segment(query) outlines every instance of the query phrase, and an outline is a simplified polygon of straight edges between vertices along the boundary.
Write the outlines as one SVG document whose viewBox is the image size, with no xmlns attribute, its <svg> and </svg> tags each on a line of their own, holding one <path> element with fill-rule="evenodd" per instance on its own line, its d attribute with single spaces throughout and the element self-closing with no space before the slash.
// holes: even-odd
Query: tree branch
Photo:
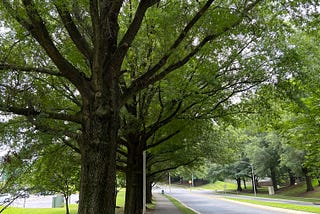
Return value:
<svg viewBox="0 0 320 214">
<path fill-rule="evenodd" d="M 63 129 L 55 128 L 40 123 L 36 120 L 35 120 L 31 117 L 27 117 L 28 121 L 33 125 L 34 125 L 36 129 L 42 132 L 49 134 L 53 136 L 58 136 L 56 135 L 60 133 L 61 135 L 59 136 L 61 140 L 61 137 L 66 136 L 71 138 L 77 141 L 77 142 L 81 142 L 81 134 L 67 130 Z"/>
<path fill-rule="evenodd" d="M 71 15 L 67 9 L 66 5 L 59 5 L 64 3 L 56 3 L 55 1 L 55 5 L 64 25 L 68 32 L 70 36 L 70 37 L 78 49 L 85 57 L 90 63 L 90 65 L 92 65 L 92 61 L 93 51 L 86 39 L 82 36 L 72 19 Z"/>
<path fill-rule="evenodd" d="M 30 107 L 25 108 L 19 107 L 10 106 L 6 106 L 2 104 L 1 106 L 0 104 L 0 111 L 8 112 L 12 112 L 11 113 L 23 116 L 27 116 L 27 117 L 31 116 L 33 117 L 40 116 L 44 118 L 50 119 L 54 119 L 58 120 L 74 122 L 80 124 L 81 124 L 82 121 L 80 116 L 78 115 L 72 115 L 64 113 L 47 112 L 43 111 L 39 111 L 35 110 L 32 106 Z"/>
<path fill-rule="evenodd" d="M 28 30 L 31 34 L 39 43 L 44 49 L 49 56 L 60 71 L 64 77 L 65 77 L 75 85 L 79 90 L 80 94 L 87 94 L 88 92 L 87 88 L 89 87 L 84 75 L 81 75 L 81 72 L 78 70 L 69 62 L 63 57 L 54 44 L 44 23 L 36 8 L 35 4 L 30 0 L 24 0 L 22 1 L 25 7 L 26 12 L 29 20 L 19 15 L 20 14 L 11 7 L 11 3 L 7 0 L 4 0 L 5 7 L 20 24 Z"/>
<path fill-rule="evenodd" d="M 10 64 L 4 63 L 0 63 L 0 70 L 11 70 L 27 72 L 33 72 L 50 75 L 60 77 L 64 76 L 60 72 L 52 69 L 42 68 L 37 68 L 30 66 L 25 66 Z"/>
<path fill-rule="evenodd" d="M 157 142 L 150 145 L 147 145 L 147 149 L 149 149 L 157 146 L 163 143 L 179 133 L 180 133 L 180 130 L 178 130 L 173 133 L 163 138 L 162 138 L 158 141 Z"/>
<path fill-rule="evenodd" d="M 159 2 L 161 0 L 141 0 L 136 11 L 135 15 L 133 20 L 129 26 L 125 34 L 121 40 L 115 53 L 112 58 L 112 62 L 114 62 L 113 67 L 120 67 L 123 61 L 128 50 L 136 36 L 141 26 L 143 20 L 145 16 L 146 11 L 155 4 Z M 120 71 L 119 76 L 121 73 Z"/>
<path fill-rule="evenodd" d="M 256 4 L 262 0 L 258 0 L 249 5 L 241 12 L 239 17 L 231 24 L 223 27 L 221 31 L 215 34 L 211 34 L 207 36 L 191 51 L 181 60 L 170 65 L 165 69 L 161 72 L 156 75 L 157 72 L 166 64 L 168 59 L 173 52 L 175 48 L 177 48 L 186 36 L 186 34 L 194 25 L 201 17 L 208 8 L 209 8 L 213 1 L 211 0 L 206 3 L 188 24 L 174 43 L 166 54 L 160 59 L 158 63 L 145 73 L 132 82 L 131 86 L 125 90 L 123 95 L 122 102 L 126 102 L 130 97 L 149 85 L 154 83 L 162 79 L 167 75 L 173 71 L 183 66 L 193 57 L 209 42 L 219 37 L 225 33 L 231 30 L 236 26 L 240 24 L 243 19 L 247 14 L 247 12 L 251 10 Z"/>
<path fill-rule="evenodd" d="M 64 144 L 74 150 L 76 153 L 80 154 L 81 152 L 79 148 L 71 143 L 71 142 L 65 139 L 61 139 Z"/>
<path fill-rule="evenodd" d="M 146 132 L 145 137 L 148 138 L 154 134 L 157 130 L 166 124 L 167 124 L 174 119 L 174 118 L 177 114 L 181 108 L 182 104 L 182 102 L 181 100 L 178 104 L 177 108 L 166 118 L 160 121 L 158 121 L 150 126 L 149 128 L 148 126 L 148 131 Z"/>
<path fill-rule="evenodd" d="M 187 166 L 191 164 L 192 163 L 198 159 L 196 158 L 194 159 L 193 159 L 190 161 L 176 165 L 176 166 L 167 167 L 157 171 L 150 173 L 148 173 L 148 176 L 152 176 L 151 177 L 156 175 L 157 174 L 167 171 L 171 170 L 176 169 L 179 167 L 183 166 Z"/>
<path fill-rule="evenodd" d="M 93 41 L 94 47 L 97 47 L 97 43 L 99 39 L 98 37 L 100 30 L 100 19 L 98 5 L 98 0 L 90 0 L 89 2 L 90 8 L 90 12 L 91 22 L 93 30 Z M 97 51 L 96 49 L 95 51 Z"/>
<path fill-rule="evenodd" d="M 168 59 L 176 48 L 180 45 L 187 35 L 187 34 L 197 22 L 204 14 L 209 8 L 213 2 L 215 0 L 208 0 L 204 6 L 200 9 L 190 21 L 182 31 L 178 37 L 175 41 L 173 45 L 169 48 L 168 52 L 160 59 L 158 63 L 149 70 L 145 74 L 141 76 L 142 77 L 140 78 L 145 80 L 150 78 L 166 64 Z"/>
</svg>

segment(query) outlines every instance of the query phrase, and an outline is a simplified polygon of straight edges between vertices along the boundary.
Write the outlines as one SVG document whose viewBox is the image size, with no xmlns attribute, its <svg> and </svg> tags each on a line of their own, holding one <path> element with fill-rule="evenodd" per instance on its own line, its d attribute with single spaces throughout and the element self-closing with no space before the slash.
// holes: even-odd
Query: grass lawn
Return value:
<svg viewBox="0 0 320 214">
<path fill-rule="evenodd" d="M 21 208 L 9 207 L 2 213 L 5 214 L 64 214 L 65 212 L 65 208 Z M 77 212 L 77 205 L 70 205 L 70 214 L 76 214 Z"/>
<path fill-rule="evenodd" d="M 1 213 L 6 214 L 65 214 L 65 208 L 21 208 L 9 207 L 3 212 Z M 123 212 L 124 203 L 125 197 L 125 190 L 122 190 L 118 193 L 117 198 L 117 206 L 121 207 L 116 209 L 116 214 L 122 214 Z M 71 204 L 70 207 L 70 214 L 76 214 L 77 212 L 77 208 L 78 206 L 74 204 Z"/>
<path fill-rule="evenodd" d="M 219 181 L 214 182 L 216 183 L 211 183 L 201 186 L 201 188 L 206 189 L 214 190 L 223 191 L 226 186 L 226 190 L 229 191 L 231 190 L 234 191 L 237 189 L 237 185 L 234 183 L 225 182 Z"/>
<path fill-rule="evenodd" d="M 289 187 L 281 189 L 278 192 L 277 190 L 277 194 L 287 196 L 295 197 L 312 198 L 320 198 L 320 190 L 317 182 L 316 180 L 313 184 L 314 189 L 315 189 L 314 191 L 306 192 L 306 184 L 304 183 Z"/>
<path fill-rule="evenodd" d="M 320 202 L 320 188 L 316 180 L 313 184 L 313 185 L 315 189 L 314 191 L 306 192 L 306 184 L 303 183 L 290 187 L 283 188 L 277 191 L 275 195 L 269 195 L 268 192 L 268 188 L 266 187 L 259 187 L 257 197 L 266 197 L 277 198 L 294 200 L 303 201 L 316 202 Z M 215 190 L 222 191 L 224 190 L 224 185 L 226 185 L 226 189 L 228 193 L 232 192 L 236 192 L 237 187 L 235 183 L 231 183 L 219 181 L 216 182 L 201 186 L 200 188 L 207 189 L 215 191 Z M 246 189 L 245 189 L 241 192 L 237 192 L 237 194 L 244 195 L 252 196 L 253 195 L 252 190 L 252 186 L 248 184 Z"/>
<path fill-rule="evenodd" d="M 285 204 L 281 203 L 269 202 L 258 201 L 254 200 L 240 199 L 231 198 L 225 197 L 228 199 L 237 201 L 244 202 L 248 203 L 261 205 L 274 207 L 287 209 L 301 211 L 316 213 L 320 213 L 320 207 L 316 207 L 299 205 Z"/>
</svg>

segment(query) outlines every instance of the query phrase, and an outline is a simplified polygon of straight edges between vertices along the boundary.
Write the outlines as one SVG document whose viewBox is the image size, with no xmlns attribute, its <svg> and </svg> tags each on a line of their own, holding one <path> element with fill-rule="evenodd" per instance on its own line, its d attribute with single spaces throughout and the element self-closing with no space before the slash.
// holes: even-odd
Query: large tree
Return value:
<svg viewBox="0 0 320 214">
<path fill-rule="evenodd" d="M 205 59 L 209 62 L 218 61 L 233 53 L 232 44 L 227 42 L 222 38 L 230 37 L 246 43 L 248 38 L 241 31 L 255 30 L 261 23 L 259 18 L 251 19 L 250 14 L 261 0 L 249 1 L 220 1 L 208 0 L 204 1 L 116 0 L 41 1 L 37 0 L 2 0 L 0 6 L 1 17 L 6 28 L 7 34 L 1 34 L 1 57 L 0 62 L 1 90 L 0 111 L 24 116 L 31 125 L 32 129 L 58 135 L 64 143 L 72 147 L 78 147 L 81 155 L 81 170 L 79 214 L 114 213 L 115 201 L 116 152 L 118 147 L 121 109 L 127 104 L 131 104 L 140 92 L 177 71 L 183 71 L 183 67 L 187 66 L 191 60 Z M 264 72 L 260 73 L 261 69 L 270 70 L 271 69 L 259 60 L 247 61 L 255 68 L 255 72 L 242 73 L 238 80 L 244 84 L 252 74 L 259 74 L 263 78 Z M 222 72 L 230 78 L 243 68 L 239 62 L 227 61 L 227 68 Z M 129 64 L 131 59 L 135 60 L 137 71 L 133 73 Z M 144 42 L 147 38 L 155 41 L 153 49 Z M 211 84 L 215 84 L 215 78 L 220 78 L 219 73 L 211 79 Z M 248 46 L 258 45 L 261 40 L 256 40 Z M 258 29 L 250 35 L 262 34 Z M 74 139 L 78 145 L 74 145 L 70 139 Z M 216 68 L 208 67 L 206 72 Z M 251 53 L 246 58 L 252 58 Z M 272 54 L 280 52 L 275 50 Z M 205 88 L 207 84 L 200 86 Z"/>
</svg>

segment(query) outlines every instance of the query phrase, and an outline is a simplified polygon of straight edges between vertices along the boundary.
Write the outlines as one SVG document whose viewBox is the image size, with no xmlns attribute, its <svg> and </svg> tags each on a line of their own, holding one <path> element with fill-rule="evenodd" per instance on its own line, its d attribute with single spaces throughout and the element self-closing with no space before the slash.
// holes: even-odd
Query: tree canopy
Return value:
<svg viewBox="0 0 320 214">
<path fill-rule="evenodd" d="M 138 137 L 148 137 L 165 133 L 160 127 L 175 116 L 174 124 L 179 124 L 179 119 L 194 119 L 205 118 L 216 123 L 221 115 L 226 115 L 229 109 L 244 110 L 233 105 L 239 100 L 246 97 L 247 93 L 256 91 L 261 84 L 268 85 L 288 77 L 287 62 L 294 64 L 291 48 L 286 38 L 297 25 L 306 23 L 304 17 L 296 16 L 305 8 L 314 8 L 314 1 L 246 1 L 240 0 L 224 1 L 204 0 L 196 1 L 124 0 L 79 0 L 75 1 L 3 0 L 0 4 L 1 25 L 7 33 L 1 33 L 0 42 L 0 91 L 0 111 L 24 123 L 18 131 L 35 136 L 41 132 L 58 139 L 81 155 L 80 191 L 79 214 L 114 213 L 115 201 L 114 202 L 117 154 L 120 145 L 133 145 L 131 149 L 141 152 L 147 148 L 146 138 L 141 141 Z M 308 11 L 307 17 L 311 17 L 317 12 L 313 9 Z M 7 133 L 9 138 L 17 134 L 13 129 Z M 136 142 L 144 142 L 141 148 L 135 147 Z M 295 21 L 289 22 L 287 17 L 296 17 Z M 21 141 L 17 148 L 21 148 L 25 141 Z M 129 138 L 135 134 L 137 140 Z M 7 125 L 13 125 L 11 120 Z M 175 129 L 171 134 L 179 131 Z"/>
</svg>

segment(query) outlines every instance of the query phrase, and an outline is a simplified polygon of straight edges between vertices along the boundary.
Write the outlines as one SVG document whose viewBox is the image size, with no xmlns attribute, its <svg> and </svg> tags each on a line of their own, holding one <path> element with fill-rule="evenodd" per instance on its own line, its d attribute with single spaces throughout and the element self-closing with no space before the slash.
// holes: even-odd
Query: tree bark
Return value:
<svg viewBox="0 0 320 214">
<path fill-rule="evenodd" d="M 150 203 L 151 205 L 152 201 L 152 181 L 149 181 L 151 180 L 147 178 L 147 182 L 146 193 L 146 203 Z"/>
<path fill-rule="evenodd" d="M 109 87 L 95 87 L 99 90 L 89 99 L 83 99 L 83 114 L 82 131 L 83 137 L 80 142 L 81 160 L 81 168 L 80 191 L 78 214 L 115 214 L 115 204 L 116 158 L 117 143 L 119 124 L 119 108 L 116 100 L 119 93 L 117 86 L 113 81 L 115 79 L 110 77 L 105 79 Z"/>
<path fill-rule="evenodd" d="M 64 194 L 65 204 L 66 202 L 65 206 L 66 210 L 66 214 L 70 214 L 69 207 L 69 196 L 65 195 Z"/>
<path fill-rule="evenodd" d="M 143 154 L 142 156 L 143 151 L 141 147 L 136 145 L 132 140 L 128 148 L 127 166 L 126 181 L 126 190 L 125 209 L 124 213 L 127 214 L 141 214 L 143 209 Z"/>
<path fill-rule="evenodd" d="M 312 184 L 312 180 L 311 176 L 308 175 L 309 171 L 308 170 L 306 167 L 302 167 L 302 170 L 305 176 L 307 189 L 306 188 L 307 193 L 309 191 L 313 191 L 314 189 Z"/>
<path fill-rule="evenodd" d="M 258 192 L 257 187 L 257 183 L 256 176 L 252 177 L 251 176 L 252 184 L 252 190 L 253 194 L 255 190 L 256 194 Z"/>
<path fill-rule="evenodd" d="M 289 179 L 289 184 L 290 186 L 294 186 L 296 182 L 296 178 L 290 169 L 289 171 L 288 169 Z"/>
<path fill-rule="evenodd" d="M 243 181 L 244 189 L 247 189 L 246 182 L 245 178 L 243 178 Z"/>
<path fill-rule="evenodd" d="M 270 167 L 271 177 L 273 187 L 275 191 L 278 190 L 278 185 L 276 177 L 276 171 L 274 167 Z"/>
<path fill-rule="evenodd" d="M 242 191 L 241 182 L 241 178 L 236 178 L 237 184 L 237 191 L 241 192 Z"/>
<path fill-rule="evenodd" d="M 79 209 L 78 213 L 83 214 L 114 214 L 115 202 L 114 198 L 115 192 L 115 158 L 108 148 L 108 144 L 99 144 L 91 146 L 95 147 L 87 151 L 82 153 L 81 170 L 80 194 L 79 205 Z"/>
</svg>

